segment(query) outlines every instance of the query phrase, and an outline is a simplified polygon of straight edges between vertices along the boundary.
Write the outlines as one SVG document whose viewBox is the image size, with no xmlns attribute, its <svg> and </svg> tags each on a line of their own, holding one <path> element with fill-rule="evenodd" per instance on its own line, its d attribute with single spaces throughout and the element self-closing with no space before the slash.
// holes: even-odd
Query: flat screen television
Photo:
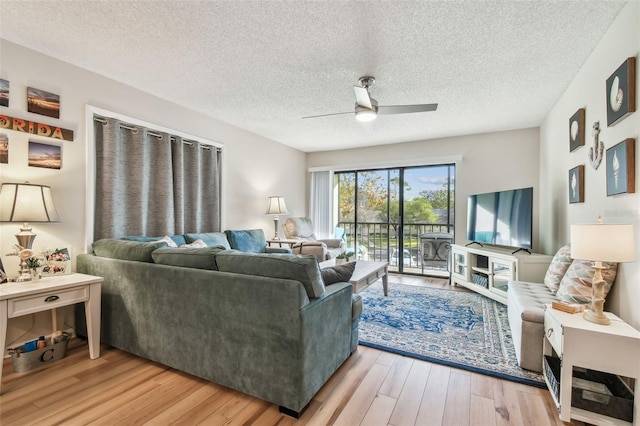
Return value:
<svg viewBox="0 0 640 426">
<path fill-rule="evenodd" d="M 467 239 L 472 242 L 526 249 L 532 249 L 533 188 L 522 188 L 510 190 L 468 196 L 467 213 Z"/>
</svg>

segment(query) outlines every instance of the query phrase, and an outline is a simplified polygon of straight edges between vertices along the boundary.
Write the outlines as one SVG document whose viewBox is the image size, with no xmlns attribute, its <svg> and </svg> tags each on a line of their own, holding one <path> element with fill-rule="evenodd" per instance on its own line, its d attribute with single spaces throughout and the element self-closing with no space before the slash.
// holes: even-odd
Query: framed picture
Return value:
<svg viewBox="0 0 640 426">
<path fill-rule="evenodd" d="M 4 79 L 0 79 L 0 106 L 8 107 L 9 105 L 9 91 L 10 85 L 9 81 Z"/>
<path fill-rule="evenodd" d="M 585 145 L 585 108 L 581 108 L 569 119 L 569 131 L 570 139 L 569 143 L 570 153 L 581 147 Z"/>
<path fill-rule="evenodd" d="M 28 112 L 39 114 L 55 118 L 59 118 L 60 114 L 60 99 L 59 95 L 47 92 L 36 88 L 28 87 L 27 92 L 27 96 Z"/>
<path fill-rule="evenodd" d="M 61 146 L 46 144 L 30 141 L 29 140 L 28 159 L 28 166 L 52 169 L 61 169 Z"/>
<path fill-rule="evenodd" d="M 45 250 L 43 253 L 45 257 L 45 261 L 42 270 L 42 276 L 64 275 L 71 273 L 71 256 L 69 248 L 54 248 Z"/>
<path fill-rule="evenodd" d="M 579 165 L 569 170 L 569 203 L 580 203 L 584 202 L 584 175 L 585 165 Z"/>
<path fill-rule="evenodd" d="M 636 108 L 636 79 L 635 75 L 636 61 L 636 57 L 629 57 L 606 81 L 607 126 L 612 126 L 618 123 L 628 115 L 634 112 Z"/>
<path fill-rule="evenodd" d="M 9 154 L 9 149 L 8 136 L 5 134 L 0 134 L 0 164 L 8 164 Z"/>
<path fill-rule="evenodd" d="M 607 196 L 628 193 L 635 193 L 635 139 L 629 138 L 606 150 L 606 164 Z"/>
</svg>

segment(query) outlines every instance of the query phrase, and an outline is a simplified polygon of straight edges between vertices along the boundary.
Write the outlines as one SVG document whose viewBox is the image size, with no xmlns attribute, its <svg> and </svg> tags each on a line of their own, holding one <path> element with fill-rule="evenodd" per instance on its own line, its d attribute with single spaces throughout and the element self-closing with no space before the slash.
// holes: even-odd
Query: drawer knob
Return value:
<svg viewBox="0 0 640 426">
<path fill-rule="evenodd" d="M 551 337 L 551 334 L 552 336 L 554 330 L 552 329 L 554 328 L 549 328 L 547 331 L 547 337 Z"/>
<path fill-rule="evenodd" d="M 59 299 L 59 296 L 55 295 L 51 295 L 53 296 L 49 296 L 43 301 L 47 302 L 51 302 L 55 301 Z"/>
</svg>

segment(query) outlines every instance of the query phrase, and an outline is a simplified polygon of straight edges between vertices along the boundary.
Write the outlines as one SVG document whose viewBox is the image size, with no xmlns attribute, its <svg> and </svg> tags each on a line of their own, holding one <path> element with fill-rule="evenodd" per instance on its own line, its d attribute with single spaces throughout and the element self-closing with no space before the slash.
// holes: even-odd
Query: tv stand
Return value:
<svg viewBox="0 0 640 426">
<path fill-rule="evenodd" d="M 517 253 L 521 250 L 513 251 L 509 249 L 492 246 L 482 247 L 474 247 L 458 245 L 451 245 L 452 264 L 451 281 L 452 285 L 461 285 L 504 304 L 507 304 L 507 291 L 509 281 L 526 281 L 542 283 L 546 272 L 552 260 L 552 256 L 537 254 L 524 250 L 528 254 Z"/>
<path fill-rule="evenodd" d="M 528 253 L 530 255 L 532 254 L 530 250 L 528 249 L 522 248 L 520 248 L 516 250 L 511 253 L 511 254 L 515 254 L 521 251 Z"/>
</svg>

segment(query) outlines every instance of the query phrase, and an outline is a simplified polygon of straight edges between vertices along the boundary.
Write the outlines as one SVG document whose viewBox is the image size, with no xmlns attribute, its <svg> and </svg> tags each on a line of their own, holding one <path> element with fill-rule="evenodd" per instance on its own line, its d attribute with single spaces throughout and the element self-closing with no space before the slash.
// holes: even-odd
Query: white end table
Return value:
<svg viewBox="0 0 640 426">
<path fill-rule="evenodd" d="M 54 331 L 56 331 L 57 321 L 56 308 L 84 302 L 86 318 L 90 359 L 97 359 L 100 355 L 100 329 L 101 289 L 102 277 L 75 273 L 68 275 L 45 277 L 37 281 L 22 282 L 18 283 L 13 282 L 0 285 L 0 347 L 4 355 L 5 348 L 8 319 L 47 310 L 52 310 L 52 320 Z M 2 369 L 3 363 L 0 363 L 0 387 L 1 385 Z"/>
<path fill-rule="evenodd" d="M 605 313 L 611 321 L 610 325 L 594 324 L 584 319 L 582 313 L 572 314 L 553 309 L 550 304 L 545 307 L 544 322 L 545 335 L 543 342 L 544 355 L 551 355 L 553 350 L 561 358 L 560 387 L 559 401 L 551 391 L 553 399 L 559 409 L 560 421 L 567 422 L 573 419 L 593 424 L 630 424 L 617 419 L 571 406 L 572 375 L 574 366 L 600 371 L 636 379 L 634 404 L 635 418 L 634 425 L 638 424 L 640 406 L 639 402 L 640 380 L 640 332 L 635 329 L 610 312 Z M 549 381 L 545 370 L 544 375 L 550 390 Z"/>
</svg>

